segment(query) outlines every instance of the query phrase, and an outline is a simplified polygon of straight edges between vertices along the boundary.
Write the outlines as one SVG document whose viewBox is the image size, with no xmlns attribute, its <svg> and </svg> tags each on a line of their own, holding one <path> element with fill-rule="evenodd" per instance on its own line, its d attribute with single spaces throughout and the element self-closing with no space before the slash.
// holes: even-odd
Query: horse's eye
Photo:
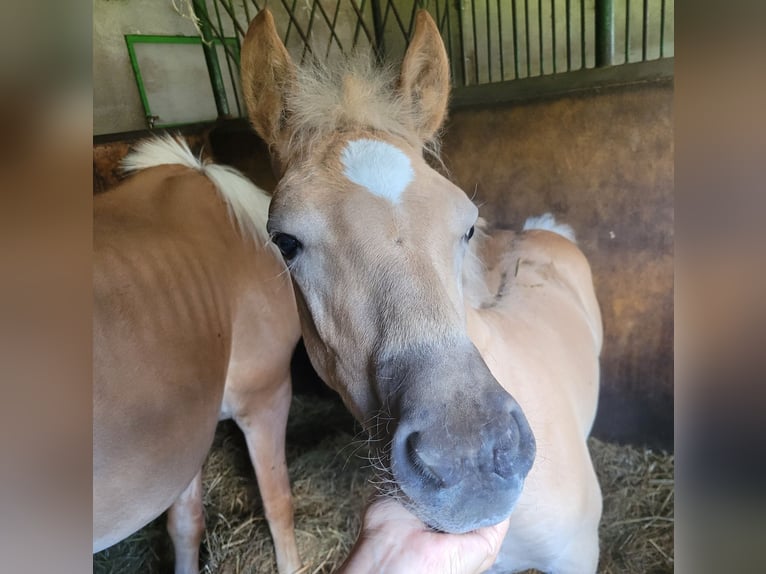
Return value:
<svg viewBox="0 0 766 574">
<path fill-rule="evenodd" d="M 300 241 L 292 235 L 281 233 L 274 233 L 272 236 L 272 240 L 282 254 L 286 261 L 293 259 L 297 254 L 301 246 Z"/>
<path fill-rule="evenodd" d="M 466 232 L 465 236 L 464 236 L 466 241 L 468 241 L 473 237 L 475 228 L 473 226 Z"/>
</svg>

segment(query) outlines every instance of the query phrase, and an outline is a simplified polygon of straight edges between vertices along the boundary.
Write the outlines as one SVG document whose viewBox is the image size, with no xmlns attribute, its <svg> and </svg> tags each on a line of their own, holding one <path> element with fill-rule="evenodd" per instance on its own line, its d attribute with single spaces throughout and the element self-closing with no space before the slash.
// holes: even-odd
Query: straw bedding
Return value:
<svg viewBox="0 0 766 574">
<path fill-rule="evenodd" d="M 305 566 L 301 574 L 330 574 L 347 555 L 358 531 L 360 514 L 371 492 L 363 442 L 354 440 L 354 433 L 358 428 L 337 399 L 298 396 L 294 400 L 288 427 L 288 461 L 294 499 L 297 543 Z M 621 446 L 591 439 L 589 444 L 604 495 L 604 511 L 601 526 L 601 561 L 598 572 L 606 574 L 658 574 L 673 571 L 673 510 L 674 506 L 673 455 L 630 446 Z M 206 528 L 201 551 L 202 573 L 276 573 L 272 544 L 243 437 L 234 424 L 227 422 L 219 426 L 214 446 L 204 468 Z M 172 546 L 165 530 L 163 516 L 121 543 L 93 557 L 94 572 L 99 574 L 172 572 Z"/>
</svg>

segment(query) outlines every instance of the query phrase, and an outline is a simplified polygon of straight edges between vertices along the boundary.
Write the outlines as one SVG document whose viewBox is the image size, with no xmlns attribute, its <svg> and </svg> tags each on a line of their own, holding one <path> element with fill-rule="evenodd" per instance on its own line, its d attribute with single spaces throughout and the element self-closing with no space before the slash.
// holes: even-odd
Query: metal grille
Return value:
<svg viewBox="0 0 766 574">
<path fill-rule="evenodd" d="M 586 69 L 672 57 L 674 50 L 674 0 L 192 0 L 203 40 L 236 38 L 236 45 L 226 44 L 226 63 L 232 77 L 237 77 L 240 43 L 251 20 L 260 9 L 267 7 L 273 12 L 278 31 L 292 57 L 301 63 L 312 58 L 328 62 L 357 50 L 372 51 L 382 60 L 395 61 L 403 56 L 413 31 L 415 15 L 418 9 L 427 9 L 439 27 L 451 60 L 453 83 L 457 87 L 482 85 Z M 208 61 L 217 104 L 222 90 L 216 88 L 220 75 L 220 62 L 209 56 Z M 239 93 L 236 102 L 221 101 L 218 107 L 220 115 L 233 115 L 232 103 L 240 116 L 243 111 Z"/>
</svg>

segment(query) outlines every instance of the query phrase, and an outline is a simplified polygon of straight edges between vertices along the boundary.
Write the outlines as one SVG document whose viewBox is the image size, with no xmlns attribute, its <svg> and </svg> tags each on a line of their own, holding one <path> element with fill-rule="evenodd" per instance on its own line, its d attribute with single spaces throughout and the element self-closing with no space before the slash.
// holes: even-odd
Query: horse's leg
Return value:
<svg viewBox="0 0 766 574">
<path fill-rule="evenodd" d="M 175 549 L 175 574 L 199 574 L 199 547 L 204 527 L 204 511 L 202 501 L 202 479 L 200 470 L 170 508 L 168 512 L 167 527 Z"/>
<path fill-rule="evenodd" d="M 244 433 L 255 472 L 266 516 L 274 543 L 279 574 L 289 574 L 301 568 L 295 538 L 293 516 L 293 506 L 285 454 L 285 439 L 287 419 L 291 400 L 291 383 L 289 373 L 277 387 L 248 396 L 246 405 L 237 405 L 234 418 Z"/>
</svg>

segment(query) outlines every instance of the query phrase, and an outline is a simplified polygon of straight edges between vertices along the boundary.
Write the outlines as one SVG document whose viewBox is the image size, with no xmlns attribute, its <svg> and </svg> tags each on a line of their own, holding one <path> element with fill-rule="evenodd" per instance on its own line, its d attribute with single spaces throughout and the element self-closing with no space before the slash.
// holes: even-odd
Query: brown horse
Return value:
<svg viewBox="0 0 766 574">
<path fill-rule="evenodd" d="M 444 531 L 464 532 L 511 517 L 511 527 L 493 571 L 506 572 L 532 568 L 560 574 L 596 571 L 601 495 L 586 444 L 596 410 L 602 330 L 589 267 L 568 229 L 549 216 L 528 221 L 525 232 L 484 234 L 477 224 L 478 211 L 463 192 L 427 164 L 423 152 L 438 160 L 435 136 L 445 117 L 450 85 L 448 60 L 437 28 L 425 11 L 418 14 L 415 32 L 397 78 L 366 64 L 349 64 L 336 69 L 295 67 L 277 34 L 269 11 L 262 11 L 251 24 L 242 47 L 241 77 L 251 123 L 270 147 L 281 178 L 271 203 L 268 230 L 287 262 L 295 290 L 303 335 L 311 361 L 322 378 L 339 392 L 348 408 L 371 434 L 385 493 L 396 496 L 427 524 Z"/>
<path fill-rule="evenodd" d="M 201 467 L 211 445 L 218 420 L 232 417 L 244 432 L 276 548 L 279 573 L 287 574 L 300 568 L 293 528 L 293 512 L 284 451 L 286 422 L 291 396 L 289 361 L 300 334 L 294 296 L 281 259 L 267 244 L 265 227 L 269 198 L 234 170 L 200 162 L 183 142 L 168 137 L 145 142 L 125 160 L 126 169 L 139 172 L 115 189 L 94 198 L 94 551 L 103 550 L 134 532 L 169 508 L 168 527 L 176 550 L 176 573 L 198 573 L 198 550 L 203 527 Z"/>
</svg>

